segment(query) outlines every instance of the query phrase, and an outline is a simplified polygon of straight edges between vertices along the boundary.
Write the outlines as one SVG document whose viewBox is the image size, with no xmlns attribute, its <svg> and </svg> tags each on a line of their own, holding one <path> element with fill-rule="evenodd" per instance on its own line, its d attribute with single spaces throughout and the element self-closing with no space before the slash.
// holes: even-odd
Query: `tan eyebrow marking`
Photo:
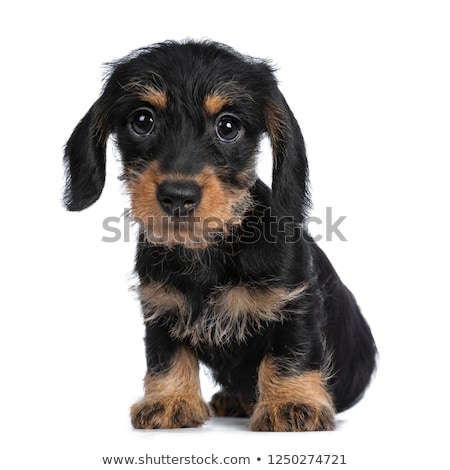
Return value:
<svg viewBox="0 0 450 470">
<path fill-rule="evenodd" d="M 216 92 L 214 92 L 208 95 L 207 95 L 204 101 L 204 109 L 209 115 L 213 115 L 218 113 L 222 110 L 225 105 L 230 104 L 232 100 L 229 96 L 223 95 Z"/>
<path fill-rule="evenodd" d="M 124 89 L 129 90 L 137 94 L 137 95 L 141 100 L 146 101 L 154 107 L 161 109 L 166 109 L 168 102 L 168 97 L 165 91 L 157 88 L 155 86 L 147 84 L 147 86 L 141 83 L 133 82 L 124 86 Z"/>
</svg>

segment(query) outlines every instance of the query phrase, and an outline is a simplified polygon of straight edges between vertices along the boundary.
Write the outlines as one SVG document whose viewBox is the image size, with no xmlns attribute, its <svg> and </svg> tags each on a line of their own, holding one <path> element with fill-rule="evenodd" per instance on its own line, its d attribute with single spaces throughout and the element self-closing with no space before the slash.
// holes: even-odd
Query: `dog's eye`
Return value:
<svg viewBox="0 0 450 470">
<path fill-rule="evenodd" d="M 130 129 L 138 136 L 144 136 L 149 135 L 153 131 L 155 122 L 153 114 L 151 110 L 147 108 L 139 108 L 130 116 L 129 125 Z"/>
<path fill-rule="evenodd" d="M 237 140 L 240 136 L 242 127 L 240 121 L 236 117 L 229 115 L 224 115 L 219 118 L 216 125 L 216 133 L 218 137 L 221 141 L 229 143 Z"/>
</svg>

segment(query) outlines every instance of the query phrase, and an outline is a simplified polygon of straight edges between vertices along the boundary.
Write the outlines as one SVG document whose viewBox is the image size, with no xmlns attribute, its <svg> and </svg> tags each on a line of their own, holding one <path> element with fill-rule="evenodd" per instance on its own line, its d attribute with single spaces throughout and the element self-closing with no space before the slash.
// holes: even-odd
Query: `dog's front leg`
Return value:
<svg viewBox="0 0 450 470">
<path fill-rule="evenodd" d="M 249 424 L 250 429 L 254 431 L 313 431 L 332 430 L 335 426 L 334 410 L 332 400 L 326 388 L 326 380 L 323 373 L 319 370 L 299 371 L 290 371 L 282 366 L 290 359 L 268 355 L 261 362 L 258 373 L 258 401 L 251 416 Z"/>
<path fill-rule="evenodd" d="M 144 380 L 145 392 L 144 398 L 131 407 L 131 418 L 133 426 L 138 429 L 143 429 L 199 427 L 212 415 L 212 411 L 202 397 L 200 388 L 198 359 L 192 351 L 183 346 L 178 346 L 174 351 L 167 366 L 159 371 L 155 361 L 155 367 L 150 367 Z M 147 356 L 147 362 L 151 359 Z M 156 357 L 152 359 L 157 361 Z"/>
</svg>

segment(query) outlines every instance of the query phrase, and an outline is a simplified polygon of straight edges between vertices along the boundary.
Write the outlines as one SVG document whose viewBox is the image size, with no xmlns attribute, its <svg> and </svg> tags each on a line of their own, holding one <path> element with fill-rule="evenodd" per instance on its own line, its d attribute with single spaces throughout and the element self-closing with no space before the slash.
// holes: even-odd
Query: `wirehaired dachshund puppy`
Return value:
<svg viewBox="0 0 450 470">
<path fill-rule="evenodd" d="M 209 41 L 166 42 L 138 50 L 111 65 L 101 95 L 76 127 L 65 148 L 66 187 L 64 201 L 68 211 L 82 211 L 98 199 L 105 183 L 105 156 L 108 137 L 112 135 L 121 154 L 124 184 L 130 197 L 130 215 L 140 228 L 135 266 L 144 321 L 147 370 L 144 382 L 145 396 L 131 408 L 131 422 L 137 429 L 198 427 L 211 416 L 248 416 L 251 431 L 308 431 L 331 430 L 335 427 L 335 414 L 352 406 L 362 397 L 376 365 L 376 348 L 370 331 L 351 292 L 344 285 L 323 252 L 311 238 L 304 224 L 309 204 L 307 158 L 300 128 L 278 87 L 273 69 L 267 62 L 240 55 L 229 47 Z M 256 164 L 260 140 L 267 134 L 273 150 L 273 177 L 271 189 L 257 177 Z M 208 366 L 221 389 L 208 405 L 202 397 L 199 380 L 199 361 Z"/>
</svg>

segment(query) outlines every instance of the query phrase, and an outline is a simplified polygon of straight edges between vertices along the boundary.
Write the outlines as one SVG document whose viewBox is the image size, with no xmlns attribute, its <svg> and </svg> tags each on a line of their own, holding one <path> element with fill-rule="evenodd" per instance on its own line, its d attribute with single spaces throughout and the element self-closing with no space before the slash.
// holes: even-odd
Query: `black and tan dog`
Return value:
<svg viewBox="0 0 450 470">
<path fill-rule="evenodd" d="M 64 149 L 67 174 L 65 205 L 71 212 L 84 209 L 99 199 L 105 180 L 105 153 L 108 136 L 113 135 L 123 160 L 123 176 L 131 201 L 130 214 L 141 226 L 135 263 L 145 324 L 147 369 L 144 398 L 131 408 L 132 424 L 137 428 L 171 428 L 200 426 L 214 412 L 220 416 L 250 416 L 249 427 L 256 431 L 297 431 L 332 430 L 335 425 L 335 413 L 349 408 L 361 398 L 375 368 L 376 349 L 370 330 L 350 292 L 343 284 L 325 255 L 309 236 L 303 225 L 308 207 L 308 167 L 302 135 L 297 122 L 279 90 L 271 67 L 264 61 L 242 56 L 226 46 L 208 42 L 168 42 L 142 49 L 113 64 L 101 95 L 77 126 Z M 258 146 L 263 135 L 269 135 L 273 150 L 273 181 L 271 190 L 257 177 L 256 168 Z M 210 367 L 222 390 L 214 396 L 210 405 L 202 399 L 199 382 L 199 360 Z"/>
</svg>

